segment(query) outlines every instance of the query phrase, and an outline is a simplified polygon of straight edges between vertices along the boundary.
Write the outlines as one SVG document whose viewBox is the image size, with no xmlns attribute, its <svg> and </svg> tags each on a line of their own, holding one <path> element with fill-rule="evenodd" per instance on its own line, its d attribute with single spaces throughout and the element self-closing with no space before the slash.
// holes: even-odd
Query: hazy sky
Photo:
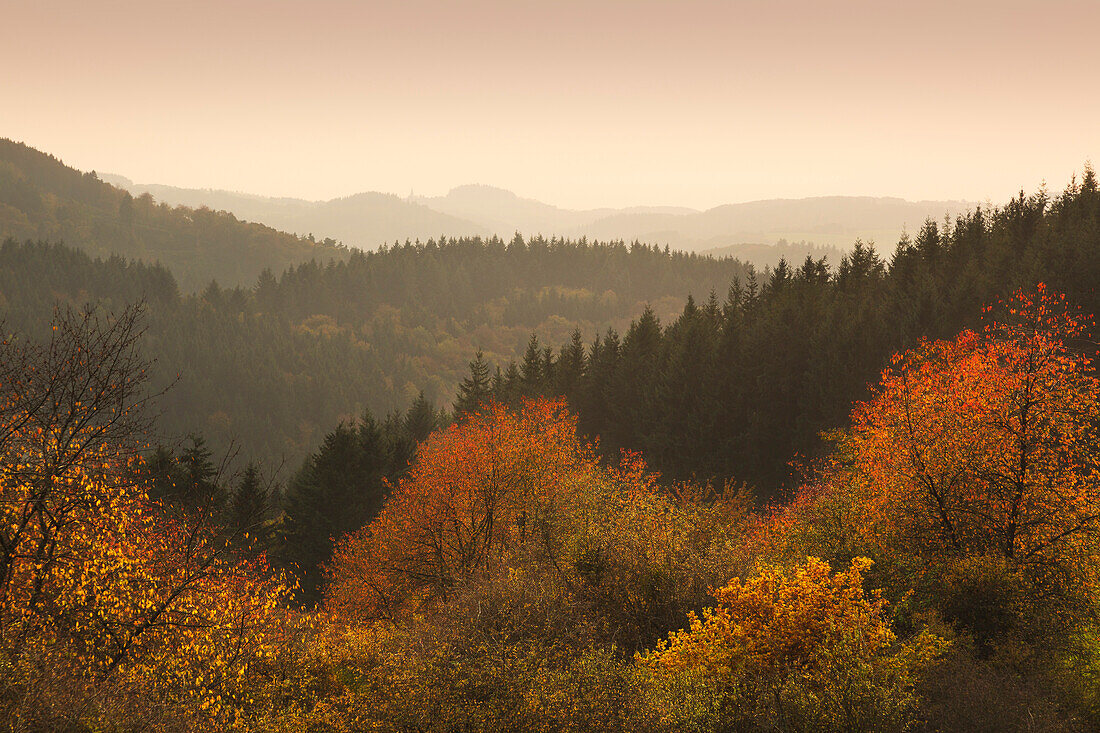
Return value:
<svg viewBox="0 0 1100 733">
<path fill-rule="evenodd" d="M 210 0 L 118 2 L 107 0 L 0 0 L 0 135 L 29 143 L 79 168 L 119 173 L 138 181 L 323 199 L 368 190 L 432 195 L 464 183 L 487 183 L 569 207 L 671 204 L 701 207 L 750 199 L 838 194 L 896 195 L 911 199 L 1004 200 L 1019 188 L 1060 187 L 1090 158 L 1100 164 L 1100 1 L 914 2 L 555 0 L 353 2 L 349 0 Z"/>
</svg>

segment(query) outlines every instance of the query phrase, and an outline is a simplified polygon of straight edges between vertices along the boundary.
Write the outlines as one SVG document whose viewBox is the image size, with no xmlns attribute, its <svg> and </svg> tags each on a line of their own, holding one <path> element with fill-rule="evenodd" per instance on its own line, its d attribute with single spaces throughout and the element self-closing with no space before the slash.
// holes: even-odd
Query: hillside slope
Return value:
<svg viewBox="0 0 1100 733">
<path fill-rule="evenodd" d="M 453 236 L 483 236 L 491 233 L 492 228 L 435 210 L 421 204 L 407 201 L 391 194 L 368 192 L 326 201 L 310 201 L 294 198 L 272 198 L 218 190 L 190 189 L 154 184 L 136 184 L 121 176 L 106 177 L 134 195 L 150 194 L 158 201 L 195 208 L 204 206 L 219 211 L 227 211 L 244 220 L 259 222 L 284 231 L 335 239 L 350 247 L 372 250 L 382 245 L 409 240 L 424 240 L 442 235 Z"/>
<path fill-rule="evenodd" d="M 10 140 L 0 138 L 0 238 L 59 240 L 97 257 L 117 254 L 151 263 L 160 261 L 172 271 L 181 287 L 188 291 L 199 290 L 213 280 L 228 285 L 252 284 L 264 269 L 276 271 L 314 259 L 345 258 L 348 253 L 333 242 L 319 244 L 260 224 L 243 222 L 232 214 L 200 208 L 171 207 L 148 196 L 133 197 L 130 193 L 99 179 L 95 172 L 83 173 L 65 165 L 55 157 Z"/>
<path fill-rule="evenodd" d="M 504 363 L 522 353 L 533 331 L 548 345 L 566 340 L 578 328 L 586 341 L 610 327 L 623 328 L 649 303 L 665 318 L 677 314 L 689 292 L 703 299 L 713 290 L 724 293 L 733 279 L 746 277 L 746 267 L 738 261 L 669 253 L 646 247 L 539 240 L 462 239 L 351 253 L 346 261 L 302 264 L 277 277 L 265 273 L 252 288 L 205 288 L 201 294 L 180 294 L 169 270 L 118 258 L 96 259 L 63 245 L 7 242 L 0 249 L 0 310 L 8 328 L 41 334 L 56 303 L 98 303 L 112 310 L 143 299 L 148 303 L 147 353 L 155 358 L 158 384 L 179 380 L 162 400 L 164 431 L 177 436 L 198 430 L 222 451 L 234 440 L 246 455 L 277 467 L 284 458 L 292 469 L 339 420 L 356 417 L 368 408 L 377 415 L 408 406 L 422 390 L 427 398 L 447 408 L 474 352 L 480 347 L 493 362 Z"/>
</svg>

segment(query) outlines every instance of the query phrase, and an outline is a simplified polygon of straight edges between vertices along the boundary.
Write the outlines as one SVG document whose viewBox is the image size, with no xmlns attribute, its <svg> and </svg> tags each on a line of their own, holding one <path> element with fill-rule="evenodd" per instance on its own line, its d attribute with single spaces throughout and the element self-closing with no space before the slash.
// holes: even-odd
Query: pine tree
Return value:
<svg viewBox="0 0 1100 733">
<path fill-rule="evenodd" d="M 417 398 L 406 413 L 402 426 L 404 431 L 415 445 L 427 439 L 432 433 L 441 427 L 442 421 L 439 414 L 421 391 Z"/>
<path fill-rule="evenodd" d="M 523 381 L 521 373 L 516 364 L 512 362 L 501 379 L 500 401 L 510 405 L 517 405 L 520 401 L 523 395 Z"/>
<path fill-rule="evenodd" d="M 176 482 L 178 472 L 174 452 L 166 446 L 158 445 L 150 458 L 145 461 L 143 468 L 143 475 L 148 476 L 150 498 L 171 503 L 178 503 L 179 497 Z"/>
<path fill-rule="evenodd" d="M 227 523 L 227 528 L 237 539 L 242 546 L 249 546 L 260 549 L 266 546 L 270 536 L 263 524 L 270 510 L 270 501 L 268 492 L 263 484 L 258 465 L 250 461 L 244 472 L 229 503 Z M 243 537 L 247 532 L 248 538 Z"/>
<path fill-rule="evenodd" d="M 475 359 L 469 363 L 470 375 L 465 378 L 459 386 L 457 399 L 454 403 L 454 413 L 456 418 L 479 411 L 481 407 L 489 402 L 492 394 L 492 386 L 489 367 L 484 358 L 483 352 L 479 349 L 476 353 Z"/>
<path fill-rule="evenodd" d="M 532 333 L 520 367 L 520 390 L 522 395 L 528 397 L 537 395 L 543 382 L 543 367 L 542 354 L 537 336 Z"/>
<path fill-rule="evenodd" d="M 225 489 L 217 483 L 217 472 L 211 460 L 212 453 L 202 436 L 193 433 L 189 435 L 190 445 L 183 451 L 178 460 L 178 474 L 175 482 L 176 500 L 185 510 L 211 516 L 224 510 L 227 498 Z"/>
<path fill-rule="evenodd" d="M 585 370 L 585 349 L 580 330 L 576 329 L 572 332 L 571 341 L 567 346 L 563 347 L 557 360 L 554 372 L 554 389 L 557 394 L 565 396 L 572 402 L 576 399 Z"/>
<path fill-rule="evenodd" d="M 554 375 L 556 366 L 552 347 L 546 346 L 542 351 L 542 357 L 540 369 L 540 382 L 537 394 L 546 394 L 553 391 L 555 387 Z"/>
</svg>

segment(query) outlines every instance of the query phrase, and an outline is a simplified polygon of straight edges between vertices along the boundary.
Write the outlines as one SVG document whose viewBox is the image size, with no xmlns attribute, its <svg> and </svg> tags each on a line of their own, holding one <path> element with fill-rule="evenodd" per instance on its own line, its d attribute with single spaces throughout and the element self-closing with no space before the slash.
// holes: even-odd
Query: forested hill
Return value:
<svg viewBox="0 0 1100 733">
<path fill-rule="evenodd" d="M 133 198 L 129 193 L 99 179 L 94 172 L 83 173 L 65 165 L 54 157 L 12 140 L 0 139 L 0 239 L 60 241 L 96 256 L 120 255 L 149 263 L 160 262 L 169 268 L 185 291 L 202 290 L 212 279 L 229 286 L 252 284 L 266 267 L 278 272 L 304 261 L 346 257 L 347 251 L 331 240 L 321 243 L 278 231 L 264 225 L 240 221 L 230 213 L 157 204 L 149 194 Z"/>
<path fill-rule="evenodd" d="M 533 331 L 547 344 L 564 342 L 576 328 L 588 339 L 610 327 L 623 328 L 649 304 L 664 318 L 678 314 L 688 294 L 705 299 L 710 291 L 725 292 L 735 278 L 745 279 L 748 269 L 739 261 L 673 253 L 651 247 L 518 238 L 511 241 L 466 239 L 398 246 L 371 253 L 353 252 L 345 261 L 301 264 L 277 276 L 265 269 L 252 287 L 226 288 L 211 286 L 196 294 L 181 293 L 168 269 L 119 258 L 97 259 L 63 245 L 7 241 L 0 250 L 0 310 L 8 327 L 33 334 L 44 328 L 55 303 L 99 302 L 114 310 L 144 297 L 148 303 L 146 348 L 155 359 L 161 384 L 180 372 L 180 382 L 163 398 L 162 428 L 172 436 L 199 430 L 219 449 L 236 439 L 244 455 L 294 467 L 342 419 L 406 408 L 422 390 L 436 405 L 449 406 L 473 350 L 484 349 L 488 357 L 502 364 L 521 353 Z"/>
<path fill-rule="evenodd" d="M 668 478 L 730 478 L 752 482 L 766 496 L 791 479 L 789 462 L 798 455 L 811 456 L 823 449 L 819 434 L 845 425 L 852 402 L 864 398 L 892 353 L 911 347 L 922 338 L 945 338 L 975 324 L 983 304 L 1043 281 L 1089 313 L 1100 313 L 1100 200 L 1095 173 L 1087 166 L 1083 180 L 1053 199 L 1044 192 L 1018 198 L 998 209 L 974 209 L 945 226 L 928 221 L 913 240 L 903 235 L 890 260 L 881 259 L 872 248 L 859 246 L 832 269 L 823 259 L 781 265 L 759 280 L 749 279 L 716 300 L 694 300 L 672 321 L 648 311 L 622 334 L 608 333 L 596 344 L 563 344 L 564 357 L 549 363 L 533 352 L 491 388 L 496 397 L 509 402 L 537 393 L 567 396 L 587 434 L 600 436 L 602 450 L 613 457 L 623 448 L 639 450 Z"/>
<path fill-rule="evenodd" d="M 274 198 L 217 190 L 183 188 L 152 184 L 135 184 L 125 177 L 105 175 L 105 179 L 139 196 L 149 192 L 157 201 L 197 208 L 205 207 L 231 212 L 240 218 L 263 223 L 283 231 L 304 233 L 309 232 L 337 239 L 350 247 L 373 250 L 383 243 L 410 240 L 425 240 L 443 233 L 455 236 L 486 236 L 491 231 L 488 227 L 434 210 L 418 203 L 380 192 L 367 192 L 325 201 L 313 201 L 291 198 Z M 518 228 L 498 229 L 493 230 L 499 233 L 511 233 Z M 539 231 L 522 227 L 519 231 Z"/>
</svg>

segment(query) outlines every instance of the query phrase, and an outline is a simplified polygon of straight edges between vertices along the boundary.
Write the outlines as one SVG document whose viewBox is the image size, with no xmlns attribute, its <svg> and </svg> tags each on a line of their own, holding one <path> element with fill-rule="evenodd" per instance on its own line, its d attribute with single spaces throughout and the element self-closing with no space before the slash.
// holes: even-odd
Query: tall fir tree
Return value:
<svg viewBox="0 0 1100 733">
<path fill-rule="evenodd" d="M 585 349 L 580 330 L 574 328 L 569 344 L 563 347 L 555 364 L 553 386 L 554 391 L 559 395 L 566 396 L 572 404 L 576 400 L 581 381 L 584 375 L 586 358 Z"/>
<path fill-rule="evenodd" d="M 457 398 L 454 403 L 454 413 L 456 418 L 479 411 L 490 399 L 492 395 L 492 382 L 489 366 L 485 360 L 483 351 L 479 349 L 476 353 L 474 361 L 469 362 L 470 374 L 462 381 L 458 388 Z"/>
<path fill-rule="evenodd" d="M 543 382 L 543 356 L 537 336 L 532 334 L 529 341 L 519 369 L 520 381 L 519 389 L 522 396 L 529 397 L 540 393 Z"/>
<path fill-rule="evenodd" d="M 259 550 L 266 549 L 270 538 L 270 531 L 266 524 L 271 507 L 269 493 L 264 484 L 259 467 L 255 462 L 250 462 L 245 469 L 228 503 L 226 524 L 239 546 Z"/>
</svg>

